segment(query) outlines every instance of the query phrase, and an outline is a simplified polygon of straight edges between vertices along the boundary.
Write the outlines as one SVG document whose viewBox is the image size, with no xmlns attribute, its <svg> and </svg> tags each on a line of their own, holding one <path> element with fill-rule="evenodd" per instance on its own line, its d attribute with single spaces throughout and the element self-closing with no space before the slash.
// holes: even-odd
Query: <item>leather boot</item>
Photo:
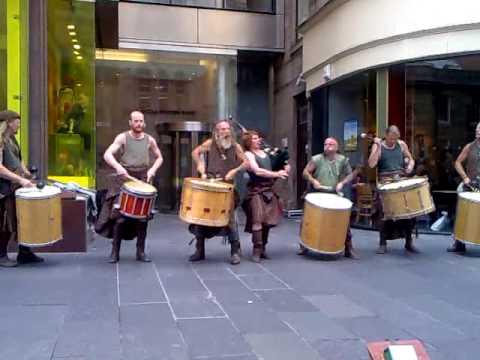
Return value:
<svg viewBox="0 0 480 360">
<path fill-rule="evenodd" d="M 405 243 L 405 250 L 412 253 L 417 253 L 421 252 L 413 245 L 413 240 L 411 232 L 410 234 L 406 234 Z"/>
<path fill-rule="evenodd" d="M 464 253 L 466 252 L 466 248 L 465 244 L 457 240 L 454 240 L 454 242 L 448 249 L 447 247 L 447 252 L 453 252 Z"/>
<path fill-rule="evenodd" d="M 7 249 L 9 241 L 10 238 L 9 233 L 0 233 L 0 267 L 13 267 L 18 266 L 16 262 L 8 258 L 8 251 Z"/>
<path fill-rule="evenodd" d="M 114 238 L 112 242 L 112 248 L 109 260 L 107 261 L 110 263 L 115 264 L 113 263 L 118 263 L 120 258 L 119 259 L 121 243 L 121 239 L 116 239 Z"/>
<path fill-rule="evenodd" d="M 240 241 L 236 240 L 230 243 L 231 249 L 231 257 L 230 262 L 232 265 L 236 265 L 240 263 L 241 260 L 240 255 Z"/>
<path fill-rule="evenodd" d="M 262 228 L 262 253 L 260 257 L 263 259 L 270 259 L 270 258 L 266 252 L 266 246 L 268 242 L 268 239 L 270 228 L 266 226 L 265 226 L 263 227 Z"/>
<path fill-rule="evenodd" d="M 142 262 L 151 262 L 151 260 L 145 253 L 145 247 L 147 231 L 147 225 L 146 221 L 145 223 L 142 222 L 137 225 L 137 240 L 136 249 L 137 247 L 136 254 L 136 260 Z"/>
<path fill-rule="evenodd" d="M 205 258 L 205 238 L 201 237 L 197 237 L 195 247 L 196 245 L 196 250 L 194 254 L 193 254 L 189 257 L 189 261 L 193 262 L 198 261 L 204 260 Z"/>
<path fill-rule="evenodd" d="M 263 251 L 263 249 L 262 230 L 258 230 L 256 231 L 252 231 L 252 242 L 253 244 L 252 261 L 256 263 L 260 263 L 261 259 L 261 255 Z"/>
<path fill-rule="evenodd" d="M 20 264 L 26 264 L 39 263 L 44 262 L 44 259 L 34 254 L 30 248 L 19 244 L 18 248 L 17 263 Z"/>
<path fill-rule="evenodd" d="M 382 229 L 380 229 L 380 239 L 379 246 L 376 252 L 376 254 L 385 254 L 387 251 L 387 242 L 383 233 Z"/>
<path fill-rule="evenodd" d="M 350 230 L 350 228 L 347 233 L 347 235 L 345 243 L 345 247 L 344 256 L 351 259 L 357 260 L 360 258 L 359 257 L 355 251 L 354 251 L 352 242 L 352 238 Z"/>
</svg>

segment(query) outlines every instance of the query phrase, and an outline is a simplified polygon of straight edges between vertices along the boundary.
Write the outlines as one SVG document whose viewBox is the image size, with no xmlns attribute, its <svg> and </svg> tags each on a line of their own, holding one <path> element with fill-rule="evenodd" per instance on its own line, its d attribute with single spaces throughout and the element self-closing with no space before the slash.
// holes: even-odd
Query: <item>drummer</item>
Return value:
<svg viewBox="0 0 480 360">
<path fill-rule="evenodd" d="M 248 171 L 250 178 L 248 185 L 248 193 L 243 205 L 247 218 L 245 231 L 252 234 L 253 254 L 251 260 L 258 263 L 262 259 L 269 259 L 266 250 L 270 228 L 278 224 L 282 213 L 278 195 L 274 192 L 273 187 L 276 178 L 287 179 L 289 167 L 287 164 L 284 169 L 277 171 L 272 171 L 272 165 L 269 157 L 261 148 L 261 143 L 262 139 L 256 131 L 248 131 L 243 136 L 243 143 L 246 151 L 245 154 L 248 160 Z"/>
<path fill-rule="evenodd" d="M 192 157 L 197 167 L 198 172 L 202 178 L 214 178 L 233 183 L 236 174 L 241 170 L 246 169 L 246 159 L 242 148 L 236 141 L 232 131 L 230 121 L 223 119 L 216 122 L 213 132 L 212 137 L 196 147 L 192 152 Z M 231 256 L 230 260 L 231 264 L 235 265 L 240 263 L 240 245 L 235 210 L 234 210 L 229 224 L 225 227 L 212 227 L 190 224 L 189 231 L 195 235 L 196 245 L 196 252 L 189 257 L 189 261 L 200 261 L 205 259 L 205 239 L 217 236 L 227 236 L 231 249 Z M 235 208 L 238 204 L 238 196 L 235 192 Z"/>
<path fill-rule="evenodd" d="M 338 153 L 338 142 L 334 137 L 330 137 L 324 140 L 324 153 L 313 156 L 303 171 L 303 175 L 315 192 L 322 192 L 341 193 L 345 185 L 352 181 L 354 176 L 349 161 L 347 157 Z M 351 231 L 349 226 L 345 242 L 345 250 L 344 255 L 348 258 L 355 259 L 359 258 L 353 248 Z M 303 255 L 307 253 L 307 249 L 300 244 L 300 248 L 299 255 Z"/>
<path fill-rule="evenodd" d="M 378 167 L 378 183 L 398 181 L 403 176 L 412 173 L 415 163 L 413 158 L 406 143 L 400 139 L 400 132 L 397 126 L 391 125 L 385 130 L 385 140 L 375 137 L 374 139 L 368 163 L 371 168 Z M 391 240 L 403 237 L 405 238 L 405 248 L 408 252 L 415 253 L 419 252 L 413 244 L 412 232 L 415 225 L 415 219 L 389 220 L 383 220 L 383 212 L 379 201 L 378 210 L 379 232 L 380 238 L 379 247 L 376 252 L 378 254 L 385 254 L 387 247 L 387 240 Z"/>
<path fill-rule="evenodd" d="M 462 150 L 455 162 L 455 168 L 463 180 L 458 189 L 458 192 L 469 191 L 473 188 L 478 189 L 480 188 L 480 121 L 476 127 L 475 135 L 476 139 L 472 142 L 468 143 Z M 466 248 L 465 244 L 455 239 L 454 242 L 447 250 L 449 252 L 465 252 Z M 464 168 L 463 163 L 466 162 L 466 169 Z"/>
<path fill-rule="evenodd" d="M 19 145 L 15 137 L 20 126 L 20 114 L 8 110 L 0 112 L 0 220 L 0 267 L 12 267 L 18 264 L 38 263 L 44 261 L 42 258 L 34 254 L 29 247 L 18 245 L 18 253 L 16 262 L 9 259 L 7 255 L 8 244 L 10 240 L 17 241 L 17 224 L 15 194 L 15 190 L 21 187 L 32 187 L 33 185 L 29 179 L 31 175 L 22 161 L 20 149 Z"/>
<path fill-rule="evenodd" d="M 136 252 L 136 260 L 142 262 L 151 262 L 145 253 L 145 247 L 148 219 L 135 219 L 124 217 L 114 206 L 118 201 L 121 188 L 124 182 L 134 179 L 151 182 L 163 161 L 162 155 L 155 139 L 144 132 L 146 126 L 143 113 L 139 111 L 133 111 L 130 115 L 129 124 L 130 130 L 119 134 L 104 153 L 104 160 L 116 171 L 111 177 L 111 183 L 95 227 L 96 232 L 106 237 L 113 239 L 109 263 L 117 263 L 119 259 L 121 243 L 121 239 L 130 240 L 137 237 Z M 119 162 L 114 156 L 119 155 Z M 152 166 L 150 160 L 154 160 Z M 153 159 L 149 159 L 152 154 Z"/>
</svg>

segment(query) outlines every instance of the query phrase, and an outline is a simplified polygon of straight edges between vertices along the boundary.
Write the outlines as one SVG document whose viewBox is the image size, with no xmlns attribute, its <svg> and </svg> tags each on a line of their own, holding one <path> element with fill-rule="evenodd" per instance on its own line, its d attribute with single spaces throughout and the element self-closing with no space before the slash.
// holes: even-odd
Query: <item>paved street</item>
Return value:
<svg viewBox="0 0 480 360">
<path fill-rule="evenodd" d="M 134 261 L 134 242 L 124 242 L 118 266 L 105 263 L 110 243 L 98 237 L 87 254 L 45 254 L 46 263 L 39 266 L 0 270 L 0 359 L 67 360 L 217 359 L 240 360 L 368 359 L 366 343 L 373 340 L 418 338 L 425 342 L 432 359 L 476 359 L 480 350 L 480 248 L 473 249 L 466 257 L 447 253 L 448 237 L 421 235 L 417 243 L 422 252 L 418 255 L 405 255 L 401 241 L 390 242 L 390 252 L 385 256 L 374 255 L 378 233 L 354 230 L 354 242 L 362 258 L 359 262 L 349 260 L 325 261 L 295 255 L 299 222 L 286 220 L 272 232 L 269 248 L 272 259 L 257 265 L 248 260 L 251 250 L 248 236 L 242 232 L 243 262 L 236 267 L 228 264 L 228 251 L 219 238 L 207 242 L 208 261 L 192 265 L 185 259 L 194 249 L 187 244 L 191 237 L 184 224 L 172 215 L 160 215 L 150 227 L 148 245 L 153 264 L 142 264 Z"/>
</svg>

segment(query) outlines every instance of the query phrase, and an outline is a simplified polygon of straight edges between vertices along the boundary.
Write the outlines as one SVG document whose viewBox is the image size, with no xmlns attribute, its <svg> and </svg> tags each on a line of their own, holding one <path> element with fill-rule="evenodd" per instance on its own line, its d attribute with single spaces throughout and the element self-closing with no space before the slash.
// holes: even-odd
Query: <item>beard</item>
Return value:
<svg viewBox="0 0 480 360">
<path fill-rule="evenodd" d="M 233 145 L 233 140 L 231 136 L 232 135 L 228 135 L 221 137 L 219 135 L 215 135 L 215 139 L 216 143 L 219 148 L 227 150 L 228 149 Z"/>
</svg>

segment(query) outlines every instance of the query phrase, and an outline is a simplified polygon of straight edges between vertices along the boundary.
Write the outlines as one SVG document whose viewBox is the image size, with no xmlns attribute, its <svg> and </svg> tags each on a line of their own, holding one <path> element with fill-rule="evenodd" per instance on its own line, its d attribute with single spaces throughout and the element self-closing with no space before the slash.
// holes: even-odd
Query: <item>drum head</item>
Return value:
<svg viewBox="0 0 480 360">
<path fill-rule="evenodd" d="M 413 178 L 409 179 L 406 179 L 390 183 L 384 184 L 379 185 L 378 188 L 379 191 L 392 191 L 399 190 L 407 188 L 414 187 L 423 183 L 427 181 L 425 178 Z"/>
<path fill-rule="evenodd" d="M 232 189 L 233 185 L 222 181 L 214 180 L 210 180 L 195 178 L 187 178 L 189 179 L 185 179 L 185 181 L 189 181 L 192 185 L 192 187 L 203 189 L 207 189 L 206 190 L 210 189 L 213 191 L 229 191 Z"/>
<path fill-rule="evenodd" d="M 28 199 L 43 199 L 52 197 L 60 194 L 61 190 L 56 187 L 47 185 L 41 189 L 36 187 L 26 188 L 21 188 L 15 191 L 15 195 L 17 198 Z"/>
<path fill-rule="evenodd" d="M 335 194 L 321 193 L 311 193 L 306 195 L 305 200 L 311 204 L 317 207 L 328 209 L 337 210 L 347 210 L 351 209 L 352 205 L 351 201 L 347 199 Z"/>
<path fill-rule="evenodd" d="M 459 197 L 463 198 L 470 201 L 480 203 L 480 193 L 476 192 L 461 192 L 463 193 L 459 193 Z"/>
<path fill-rule="evenodd" d="M 142 181 L 128 181 L 123 184 L 123 187 L 128 191 L 135 194 L 146 195 L 151 195 L 156 193 L 157 191 L 155 187 L 149 184 Z"/>
</svg>

